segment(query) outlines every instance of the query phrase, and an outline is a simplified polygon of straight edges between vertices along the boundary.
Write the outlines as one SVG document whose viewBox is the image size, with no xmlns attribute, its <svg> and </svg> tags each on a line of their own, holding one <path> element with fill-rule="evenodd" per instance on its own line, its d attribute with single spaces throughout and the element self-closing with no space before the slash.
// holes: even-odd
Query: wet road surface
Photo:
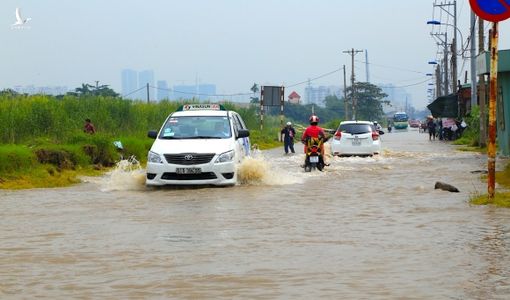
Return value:
<svg viewBox="0 0 510 300">
<path fill-rule="evenodd" d="M 456 151 L 454 146 L 439 141 L 429 142 L 427 136 L 412 130 L 382 135 L 383 154 L 372 158 L 329 158 L 330 165 L 325 172 L 304 173 L 300 166 L 303 155 L 283 156 L 283 149 L 264 151 L 246 167 L 254 173 L 245 183 L 229 188 L 174 188 L 146 189 L 143 184 L 143 172 L 118 170 L 102 178 L 88 178 L 85 183 L 70 188 L 15 191 L 0 191 L 0 299 L 38 298 L 61 299 L 429 299 L 510 299 L 510 209 L 470 206 L 469 196 L 486 190 L 486 186 L 473 171 L 486 168 L 486 157 L 480 154 Z M 459 188 L 460 194 L 433 189 L 435 181 L 444 181 Z"/>
</svg>

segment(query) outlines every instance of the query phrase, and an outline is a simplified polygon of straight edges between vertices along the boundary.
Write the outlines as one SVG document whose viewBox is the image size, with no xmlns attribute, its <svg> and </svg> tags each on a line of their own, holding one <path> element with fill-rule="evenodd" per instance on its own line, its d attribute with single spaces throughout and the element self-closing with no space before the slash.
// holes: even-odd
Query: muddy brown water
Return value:
<svg viewBox="0 0 510 300">
<path fill-rule="evenodd" d="M 480 154 L 455 151 L 455 146 L 437 141 L 430 143 L 425 135 L 411 130 L 382 135 L 383 154 L 373 158 L 332 158 L 325 172 L 304 173 L 300 167 L 302 155 L 284 156 L 283 149 L 264 151 L 248 164 L 244 183 L 231 188 L 172 188 L 146 189 L 143 184 L 143 170 L 117 170 L 101 178 L 86 178 L 84 183 L 69 188 L 14 191 L 0 191 L 0 299 L 44 298 L 51 299 L 510 299 L 510 209 L 472 206 L 467 202 L 471 194 L 486 191 L 486 186 L 473 171 L 486 168 L 486 157 Z M 460 188 L 460 194 L 434 190 L 434 181 L 443 181 Z"/>
</svg>

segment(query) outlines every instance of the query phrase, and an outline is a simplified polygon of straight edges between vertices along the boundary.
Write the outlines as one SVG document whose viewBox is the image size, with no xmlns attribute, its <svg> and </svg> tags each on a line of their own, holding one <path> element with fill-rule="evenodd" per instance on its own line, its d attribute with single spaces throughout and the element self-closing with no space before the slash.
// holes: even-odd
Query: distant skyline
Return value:
<svg viewBox="0 0 510 300">
<path fill-rule="evenodd" d="M 86 83 L 107 84 L 121 93 L 120 73 L 123 69 L 154 70 L 154 80 L 165 80 L 169 85 L 193 85 L 197 81 L 215 83 L 218 94 L 250 93 L 250 87 L 255 83 L 262 85 L 285 85 L 287 95 L 294 90 L 303 96 L 307 80 L 311 78 L 314 86 L 343 86 L 343 71 L 336 71 L 346 65 L 348 86 L 351 73 L 351 59 L 343 51 L 351 49 L 368 50 L 370 81 L 375 84 L 392 84 L 408 91 L 416 108 L 423 109 L 427 102 L 427 73 L 432 73 L 432 67 L 426 63 L 436 57 L 438 47 L 430 35 L 432 28 L 426 21 L 444 16 L 433 10 L 433 0 L 389 0 L 385 1 L 363 0 L 354 1 L 338 0 L 307 1 L 303 0 L 214 0 L 210 1 L 120 0 L 99 1 L 29 0 L 22 1 L 2 0 L 0 4 L 0 33 L 2 37 L 0 79 L 0 89 L 26 85 L 43 86 L 66 86 L 72 89 Z M 458 26 L 465 40 L 469 33 L 469 2 L 457 1 Z M 502 21 L 500 25 L 500 49 L 510 49 L 510 21 Z M 366 81 L 365 54 L 355 56 L 355 71 L 357 80 Z M 16 21 L 15 12 L 19 6 L 23 18 L 31 18 L 28 28 L 14 29 L 10 26 Z M 464 83 L 464 72 L 469 69 L 469 61 L 459 58 L 459 79 Z"/>
</svg>

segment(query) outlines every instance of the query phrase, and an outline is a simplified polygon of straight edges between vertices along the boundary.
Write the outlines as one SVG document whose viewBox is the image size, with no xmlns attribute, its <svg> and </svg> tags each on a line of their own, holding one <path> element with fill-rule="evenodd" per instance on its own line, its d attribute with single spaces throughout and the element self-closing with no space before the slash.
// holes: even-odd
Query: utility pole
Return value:
<svg viewBox="0 0 510 300">
<path fill-rule="evenodd" d="M 146 84 L 147 99 L 147 103 L 151 102 L 150 101 L 149 88 L 149 83 Z"/>
<path fill-rule="evenodd" d="M 448 67 L 448 53 L 447 38 L 447 34 L 446 32 L 444 33 L 436 33 L 431 35 L 434 36 L 438 38 L 442 43 L 437 43 L 438 46 L 443 46 L 443 56 L 444 60 L 442 64 L 443 70 L 443 89 L 441 93 L 440 94 L 445 96 L 449 94 Z M 444 40 L 442 37 L 440 36 L 444 36 Z"/>
<path fill-rule="evenodd" d="M 490 32 L 490 40 L 491 42 L 489 50 L 491 54 L 489 84 L 489 104 L 488 106 L 489 114 L 488 135 L 489 139 L 487 147 L 488 163 L 488 200 L 490 204 L 494 201 L 495 187 L 495 175 L 496 153 L 496 101 L 498 93 L 497 88 L 498 57 L 498 41 L 499 37 L 498 26 L 498 22 L 492 22 L 493 26 Z"/>
<path fill-rule="evenodd" d="M 458 32 L 457 23 L 457 6 L 455 0 L 452 2 L 437 4 L 433 4 L 434 7 L 439 7 L 449 15 L 452 17 L 454 22 L 453 27 L 453 31 L 454 37 L 453 37 L 451 49 L 452 49 L 452 92 L 457 94 L 457 83 L 458 85 L 457 76 L 457 30 Z M 443 7 L 448 6 L 453 6 L 453 14 L 448 10 Z M 448 86 L 446 89 L 446 95 L 448 95 Z M 445 44 L 447 44 L 446 34 L 445 36 Z M 448 83 L 446 80 L 445 84 L 447 85 Z M 448 51 L 445 51 L 445 56 Z M 448 74 L 445 75 L 448 77 Z M 447 68 L 446 66 L 445 64 L 445 68 Z"/>
<path fill-rule="evenodd" d="M 446 97 L 449 93 L 449 82 L 448 66 L 448 54 L 447 37 L 447 33 L 445 33 L 444 52 L 444 94 Z"/>
<path fill-rule="evenodd" d="M 476 65 L 476 56 L 475 33 L 475 29 L 476 17 L 473 11 L 471 11 L 470 20 L 470 25 L 471 23 L 470 30 L 471 34 L 470 35 L 470 57 L 471 79 L 471 109 L 477 104 L 477 88 Z"/>
<path fill-rule="evenodd" d="M 346 81 L 346 68 L 344 64 L 343 67 L 343 75 L 344 86 L 343 90 L 344 94 L 344 119 L 345 121 L 348 120 L 348 105 L 347 98 Z"/>
<path fill-rule="evenodd" d="M 486 122 L 487 118 L 486 111 L 486 91 L 485 74 L 481 74 L 479 77 L 479 95 L 478 100 L 479 98 L 480 120 L 480 130 L 479 141 L 480 147 L 485 147 L 487 139 L 487 126 Z M 478 39 L 479 55 L 485 55 L 484 44 L 484 20 L 478 17 Z"/>
<path fill-rule="evenodd" d="M 356 120 L 357 106 L 357 104 L 355 94 L 355 87 L 354 83 L 355 83 L 354 62 L 354 56 L 358 53 L 363 52 L 363 50 L 354 50 L 354 48 L 350 49 L 352 50 L 343 51 L 343 53 L 347 53 L 351 55 L 352 63 L 352 67 L 351 65 L 352 70 L 351 75 L 351 91 L 352 111 L 352 120 Z"/>
<path fill-rule="evenodd" d="M 366 69 L 365 67 L 366 75 L 366 82 L 369 83 L 370 83 L 370 77 L 369 64 L 368 55 L 368 51 L 369 50 L 365 49 L 365 61 Z"/>
<path fill-rule="evenodd" d="M 436 97 L 437 99 L 440 95 L 441 96 L 442 83 L 441 80 L 441 70 L 439 65 L 437 65 L 436 68 L 435 72 L 436 84 Z"/>
<path fill-rule="evenodd" d="M 457 30 L 458 32 L 457 23 L 457 10 L 456 1 L 453 1 L 454 13 L 453 11 L 454 25 L 454 37 L 452 43 L 452 58 L 453 62 L 452 71 L 453 89 L 452 93 L 457 93 L 458 89 L 458 85 L 457 87 L 458 82 L 457 75 L 458 71 L 457 66 Z"/>
</svg>

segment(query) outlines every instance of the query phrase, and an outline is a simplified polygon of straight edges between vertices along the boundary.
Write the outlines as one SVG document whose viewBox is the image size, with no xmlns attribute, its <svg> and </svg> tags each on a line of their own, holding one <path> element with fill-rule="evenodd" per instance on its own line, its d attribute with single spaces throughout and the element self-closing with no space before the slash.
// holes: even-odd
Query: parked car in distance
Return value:
<svg viewBox="0 0 510 300">
<path fill-rule="evenodd" d="M 342 121 L 340 124 L 333 137 L 330 141 L 331 153 L 335 156 L 371 156 L 381 152 L 381 145 L 379 133 L 373 129 L 373 123 L 368 121 Z"/>
</svg>

